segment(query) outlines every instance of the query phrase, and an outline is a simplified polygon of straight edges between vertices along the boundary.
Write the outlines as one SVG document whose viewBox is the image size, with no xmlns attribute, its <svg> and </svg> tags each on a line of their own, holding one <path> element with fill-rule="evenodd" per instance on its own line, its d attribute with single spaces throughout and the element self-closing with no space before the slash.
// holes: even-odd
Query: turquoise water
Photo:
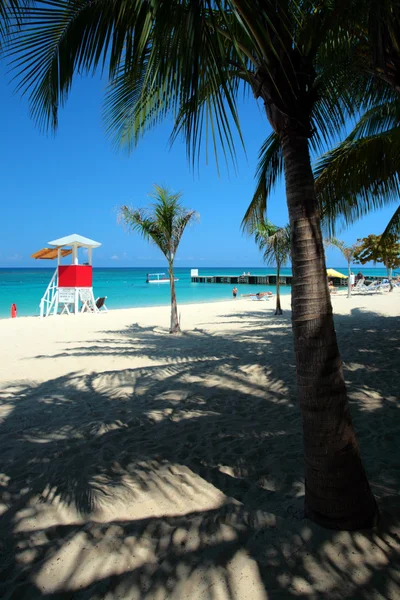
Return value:
<svg viewBox="0 0 400 600">
<path fill-rule="evenodd" d="M 108 309 L 164 305 L 170 302 L 169 284 L 146 284 L 146 272 L 163 272 L 166 268 L 93 268 L 93 285 L 95 297 L 106 296 Z M 2 268 L 0 272 L 0 318 L 9 317 L 11 304 L 16 303 L 19 316 L 39 315 L 39 304 L 55 269 L 33 268 L 18 268 L 10 269 Z M 190 268 L 176 268 L 175 273 L 179 280 L 176 285 L 178 303 L 196 303 L 230 299 L 232 286 L 225 284 L 190 283 Z M 258 268 L 243 267 L 239 268 L 199 268 L 199 275 L 239 275 L 245 271 L 255 275 L 272 274 L 277 270 L 273 268 Z M 274 290 L 274 286 L 245 285 L 238 285 L 238 293 L 252 293 L 262 290 Z M 386 275 L 386 269 L 363 269 L 365 275 Z M 282 269 L 282 275 L 291 275 L 291 268 Z M 282 286 L 282 294 L 290 293 L 290 287 Z M 346 274 L 346 269 L 338 268 L 342 273 Z"/>
</svg>

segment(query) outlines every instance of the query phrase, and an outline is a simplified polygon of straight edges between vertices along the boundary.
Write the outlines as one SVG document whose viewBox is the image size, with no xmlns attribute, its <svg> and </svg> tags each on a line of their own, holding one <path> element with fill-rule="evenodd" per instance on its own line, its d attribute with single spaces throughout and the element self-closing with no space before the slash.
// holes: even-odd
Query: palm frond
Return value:
<svg viewBox="0 0 400 600">
<path fill-rule="evenodd" d="M 400 160 L 400 127 L 395 127 L 386 132 L 352 141 L 347 140 L 332 151 L 322 156 L 315 166 L 316 188 L 326 229 L 333 236 L 338 225 L 349 225 L 372 210 L 376 210 L 390 203 L 397 202 L 400 192 L 399 170 Z"/>
<path fill-rule="evenodd" d="M 181 205 L 180 200 L 182 196 L 181 192 L 173 193 L 163 186 L 155 185 L 150 197 L 154 199 L 154 203 L 149 208 L 132 208 L 125 205 L 121 207 L 119 216 L 121 221 L 132 231 L 136 231 L 143 236 L 146 240 L 150 240 L 157 245 L 167 259 L 169 263 L 173 262 L 175 258 L 176 252 L 185 229 L 187 225 L 198 217 L 197 213 L 193 210 L 186 209 Z"/>
<path fill-rule="evenodd" d="M 347 246 L 345 242 L 334 237 L 324 239 L 324 245 L 327 247 L 333 247 L 338 249 L 342 254 L 345 258 L 348 263 L 352 261 L 357 248 L 356 244 Z"/>
<path fill-rule="evenodd" d="M 391 218 L 389 222 L 382 235 L 381 239 L 382 243 L 385 243 L 389 236 L 395 236 L 400 237 L 400 206 L 399 206 Z"/>
<path fill-rule="evenodd" d="M 92 3 L 85 0 L 37 0 L 28 10 L 21 8 L 18 15 L 23 26 L 21 35 L 16 31 L 7 51 L 18 81 L 18 90 L 29 95 L 32 116 L 43 127 L 57 127 L 59 107 L 64 104 L 70 91 L 74 73 L 93 73 L 99 66 L 103 69 L 108 58 L 109 65 L 109 74 L 111 78 L 125 58 L 126 48 L 131 48 L 135 38 L 134 27 L 137 22 L 142 22 L 145 30 L 151 8 L 150 3 L 144 3 L 137 0 L 98 0 Z M 139 39 L 136 46 L 140 47 L 143 40 Z"/>
<path fill-rule="evenodd" d="M 396 101 L 387 101 L 374 106 L 368 109 L 360 118 L 350 134 L 348 135 L 347 140 L 350 141 L 376 135 L 398 126 L 400 123 L 400 103 L 397 98 Z"/>
<path fill-rule="evenodd" d="M 328 247 L 334 247 L 338 249 L 342 252 L 346 246 L 344 241 L 338 239 L 334 237 L 330 237 L 332 238 L 328 238 L 324 239 L 324 245 Z"/>
<path fill-rule="evenodd" d="M 267 139 L 262 146 L 259 153 L 259 161 L 256 174 L 257 180 L 257 186 L 251 202 L 242 220 L 242 229 L 251 235 L 258 223 L 264 222 L 267 208 L 267 201 L 280 177 L 283 175 L 283 156 L 279 137 L 274 131 Z"/>
<path fill-rule="evenodd" d="M 8 42 L 10 32 L 13 28 L 16 29 L 20 26 L 20 22 L 19 15 L 22 9 L 26 9 L 32 4 L 33 0 L 0 0 L 0 52 L 2 52 L 4 44 Z"/>
<path fill-rule="evenodd" d="M 284 227 L 279 227 L 267 220 L 265 220 L 255 225 L 253 231 L 255 241 L 263 255 L 264 261 L 268 264 L 272 264 L 276 263 L 283 267 L 287 262 L 290 256 L 291 247 L 290 228 L 288 224 Z"/>
</svg>

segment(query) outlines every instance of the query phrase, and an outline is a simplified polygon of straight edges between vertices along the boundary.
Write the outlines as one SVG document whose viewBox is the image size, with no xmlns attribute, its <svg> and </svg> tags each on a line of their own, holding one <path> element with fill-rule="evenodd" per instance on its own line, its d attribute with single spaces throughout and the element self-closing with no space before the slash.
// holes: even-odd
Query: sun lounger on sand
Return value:
<svg viewBox="0 0 400 600">
<path fill-rule="evenodd" d="M 96 306 L 99 311 L 102 310 L 105 312 L 108 312 L 108 310 L 105 304 L 105 302 L 107 298 L 107 296 L 105 297 L 100 297 L 96 299 Z"/>
<path fill-rule="evenodd" d="M 98 297 L 95 302 L 96 310 L 87 302 L 84 303 L 82 307 L 81 312 L 108 312 L 108 310 L 105 304 L 105 302 L 107 298 L 107 296 L 103 297 Z"/>
<path fill-rule="evenodd" d="M 388 291 L 390 287 L 388 283 L 373 282 L 369 285 L 365 285 L 365 280 L 359 280 L 353 289 L 353 292 L 357 292 L 363 294 L 370 294 L 380 292 Z"/>
<path fill-rule="evenodd" d="M 245 294 L 241 294 L 241 297 L 245 297 L 255 301 L 266 300 L 267 300 L 273 297 L 273 296 L 272 292 L 259 292 L 257 293 Z"/>
</svg>

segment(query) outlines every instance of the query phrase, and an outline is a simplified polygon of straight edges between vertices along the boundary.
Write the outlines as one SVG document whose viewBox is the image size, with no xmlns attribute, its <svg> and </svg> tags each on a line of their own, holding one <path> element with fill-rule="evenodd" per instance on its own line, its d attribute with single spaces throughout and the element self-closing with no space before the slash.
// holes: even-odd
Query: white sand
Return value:
<svg viewBox="0 0 400 600">
<path fill-rule="evenodd" d="M 240 299 L 220 303 L 180 306 L 184 334 L 175 337 L 168 334 L 169 308 L 129 309 L 96 315 L 0 321 L 0 598 L 125 599 L 259 600 L 289 598 L 361 598 L 400 599 L 400 507 L 399 330 L 400 292 L 389 294 L 333 298 L 335 317 L 353 416 L 366 469 L 383 514 L 379 529 L 366 533 L 327 532 L 302 518 L 303 485 L 301 423 L 296 400 L 295 373 L 290 325 L 289 297 L 283 298 L 284 317 L 273 316 L 274 302 L 256 302 Z"/>
</svg>

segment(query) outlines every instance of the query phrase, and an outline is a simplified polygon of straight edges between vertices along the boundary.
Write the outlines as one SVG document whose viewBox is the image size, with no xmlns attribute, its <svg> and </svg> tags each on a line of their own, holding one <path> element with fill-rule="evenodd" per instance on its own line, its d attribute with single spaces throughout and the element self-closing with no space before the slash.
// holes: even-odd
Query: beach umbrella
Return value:
<svg viewBox="0 0 400 600">
<path fill-rule="evenodd" d="M 344 279 L 348 277 L 334 269 L 330 268 L 328 270 L 327 268 L 327 273 L 328 277 L 337 278 L 342 278 Z"/>
</svg>

